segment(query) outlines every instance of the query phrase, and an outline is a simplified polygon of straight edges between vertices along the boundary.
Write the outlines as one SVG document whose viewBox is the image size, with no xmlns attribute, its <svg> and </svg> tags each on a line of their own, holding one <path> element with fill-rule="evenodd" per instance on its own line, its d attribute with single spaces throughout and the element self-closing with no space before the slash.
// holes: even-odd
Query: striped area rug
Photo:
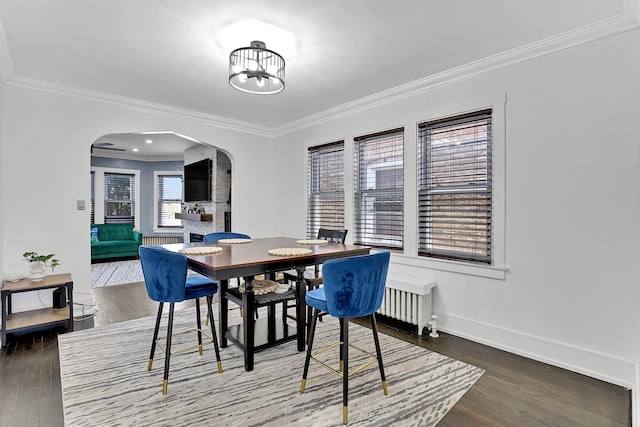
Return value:
<svg viewBox="0 0 640 427">
<path fill-rule="evenodd" d="M 128 260 L 109 262 L 96 263 L 91 265 L 91 287 L 93 288 L 145 281 L 144 278 L 140 261 L 136 260 Z"/>
<path fill-rule="evenodd" d="M 253 372 L 245 372 L 242 352 L 231 344 L 221 351 L 224 373 L 217 374 L 213 346 L 206 346 L 203 357 L 194 352 L 173 356 L 170 370 L 168 394 L 162 396 L 163 353 L 158 349 L 152 372 L 146 371 L 155 318 L 144 318 L 58 336 L 65 426 L 149 426 L 153 425 L 190 426 L 342 426 L 342 383 L 340 378 L 312 362 L 304 395 L 299 392 L 305 353 L 297 353 L 295 341 L 257 353 Z M 388 396 L 383 395 L 377 363 L 350 378 L 349 425 L 356 426 L 374 425 L 433 426 L 443 417 L 484 372 L 483 370 L 380 333 L 381 344 L 389 392 Z M 176 331 L 193 327 L 195 323 L 194 308 L 176 312 L 175 318 L 173 350 L 196 343 L 196 334 L 175 335 Z M 338 333 L 338 325 L 335 319 L 327 317 L 318 326 L 314 347 L 318 349 L 335 341 Z M 355 324 L 350 324 L 350 342 L 373 353 L 374 348 L 370 330 Z M 355 367 L 360 353 L 353 349 L 350 353 L 350 366 Z M 238 310 L 231 310 L 230 323 L 239 323 Z M 326 361 L 337 366 L 337 354 L 329 350 L 326 355 L 335 359 Z"/>
</svg>

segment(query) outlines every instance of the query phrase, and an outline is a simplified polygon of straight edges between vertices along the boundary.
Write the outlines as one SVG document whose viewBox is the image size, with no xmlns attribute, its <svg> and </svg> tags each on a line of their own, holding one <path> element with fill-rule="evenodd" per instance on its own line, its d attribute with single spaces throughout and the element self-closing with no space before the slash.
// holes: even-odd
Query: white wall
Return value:
<svg viewBox="0 0 640 427">
<path fill-rule="evenodd" d="M 271 171 L 274 163 L 273 141 L 269 138 L 217 128 L 203 122 L 153 114 L 147 112 L 119 107 L 115 105 L 7 85 L 3 90 L 3 118 L 0 175 L 3 193 L 0 202 L 4 207 L 0 218 L 1 242 L 0 276 L 5 277 L 19 271 L 26 274 L 27 266 L 19 256 L 26 250 L 56 253 L 62 264 L 56 271 L 73 273 L 75 298 L 90 303 L 90 248 L 88 234 L 89 210 L 76 211 L 76 200 L 89 200 L 90 146 L 99 136 L 110 133 L 148 131 L 174 131 L 218 147 L 230 156 L 233 166 L 233 206 L 232 221 L 235 228 L 256 237 L 273 235 L 273 208 Z M 14 297 L 14 311 L 39 307 L 38 299 L 31 293 Z M 262 221 L 254 221 L 256 206 L 260 207 Z M 43 301 L 50 305 L 51 298 L 43 294 Z"/>
<path fill-rule="evenodd" d="M 305 236 L 306 147 L 345 139 L 347 195 L 352 189 L 352 137 L 398 126 L 405 126 L 405 254 L 394 254 L 392 269 L 437 279 L 434 307 L 440 329 L 628 387 L 636 382 L 635 364 L 638 360 L 639 290 L 639 206 L 640 158 L 639 154 L 640 32 L 636 30 L 494 71 L 471 79 L 443 85 L 402 100 L 363 111 L 281 137 L 279 153 L 290 158 L 287 170 L 281 170 L 276 186 L 289 194 L 287 209 L 277 218 L 281 234 Z M 502 217 L 495 226 L 505 234 L 493 246 L 504 251 L 505 265 L 508 269 L 503 280 L 468 274 L 451 273 L 438 264 L 416 259 L 416 123 L 492 105 L 497 123 L 496 147 L 505 156 L 505 165 L 496 164 L 497 172 L 506 175 L 495 182 L 497 195 L 504 203 L 496 213 Z M 347 200 L 347 228 L 353 211 L 350 196 Z M 499 278 L 500 269 L 488 273 Z"/>
</svg>

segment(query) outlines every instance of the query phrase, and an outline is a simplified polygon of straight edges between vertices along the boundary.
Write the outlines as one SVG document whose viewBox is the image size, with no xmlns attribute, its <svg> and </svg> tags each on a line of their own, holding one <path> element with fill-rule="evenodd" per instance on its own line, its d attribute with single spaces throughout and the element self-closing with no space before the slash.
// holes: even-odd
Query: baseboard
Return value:
<svg viewBox="0 0 640 427">
<path fill-rule="evenodd" d="M 444 332 L 538 361 L 562 368 L 630 389 L 636 389 L 636 364 L 630 361 L 616 358 L 596 352 L 508 329 L 444 313 L 437 312 L 438 320 L 438 329 Z"/>
</svg>

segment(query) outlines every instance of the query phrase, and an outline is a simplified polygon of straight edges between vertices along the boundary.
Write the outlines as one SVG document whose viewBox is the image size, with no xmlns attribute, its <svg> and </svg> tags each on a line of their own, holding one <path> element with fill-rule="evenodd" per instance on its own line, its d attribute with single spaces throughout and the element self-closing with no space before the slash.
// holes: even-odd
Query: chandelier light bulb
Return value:
<svg viewBox="0 0 640 427">
<path fill-rule="evenodd" d="M 285 61 L 279 54 L 266 48 L 265 43 L 260 41 L 252 41 L 249 47 L 238 48 L 232 51 L 229 57 L 229 82 L 232 87 L 244 92 L 256 94 L 274 94 L 280 92 L 284 89 L 285 85 L 284 79 L 285 75 Z"/>
<path fill-rule="evenodd" d="M 255 60 L 249 60 L 247 65 L 247 69 L 250 71 L 257 71 L 259 67 L 258 66 L 258 62 Z"/>
</svg>

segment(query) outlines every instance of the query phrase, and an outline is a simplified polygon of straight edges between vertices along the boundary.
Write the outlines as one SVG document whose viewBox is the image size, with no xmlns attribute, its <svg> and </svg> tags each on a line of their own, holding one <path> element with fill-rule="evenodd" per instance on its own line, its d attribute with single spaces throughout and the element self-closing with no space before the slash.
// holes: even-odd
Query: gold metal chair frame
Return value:
<svg viewBox="0 0 640 427">
<path fill-rule="evenodd" d="M 342 360 L 340 361 L 340 365 L 338 370 L 335 369 L 316 357 L 322 353 L 335 348 L 343 344 L 342 342 L 337 342 L 319 350 L 311 355 L 311 360 L 317 363 L 336 375 L 341 378 L 343 377 L 343 371 Z M 350 377 L 362 371 L 372 364 L 377 363 L 378 360 L 375 354 L 369 351 L 363 349 L 353 344 L 349 344 L 349 348 L 353 348 L 370 357 L 370 359 L 366 361 L 348 373 L 349 378 Z M 387 394 L 386 389 L 386 384 L 384 384 L 385 394 Z M 304 386 L 303 384 L 301 391 L 303 394 L 304 390 Z"/>
<path fill-rule="evenodd" d="M 182 335 L 199 331 L 208 340 L 203 340 L 202 345 L 194 345 L 169 354 L 174 355 L 178 355 L 185 354 L 198 348 L 199 355 L 203 356 L 203 347 L 214 344 L 213 342 L 213 338 L 207 330 L 196 328 L 192 328 L 172 334 L 172 336 Z M 162 341 L 166 341 L 166 335 L 164 336 L 159 336 L 156 340 L 156 346 L 164 353 L 166 353 L 166 348 Z M 223 372 L 221 361 L 217 361 L 217 368 L 219 374 Z M 149 359 L 148 364 L 148 371 L 152 370 L 153 359 Z M 206 326 L 208 326 L 209 315 L 205 316 L 206 322 Z M 168 313 L 163 313 L 161 317 L 168 317 Z"/>
</svg>

